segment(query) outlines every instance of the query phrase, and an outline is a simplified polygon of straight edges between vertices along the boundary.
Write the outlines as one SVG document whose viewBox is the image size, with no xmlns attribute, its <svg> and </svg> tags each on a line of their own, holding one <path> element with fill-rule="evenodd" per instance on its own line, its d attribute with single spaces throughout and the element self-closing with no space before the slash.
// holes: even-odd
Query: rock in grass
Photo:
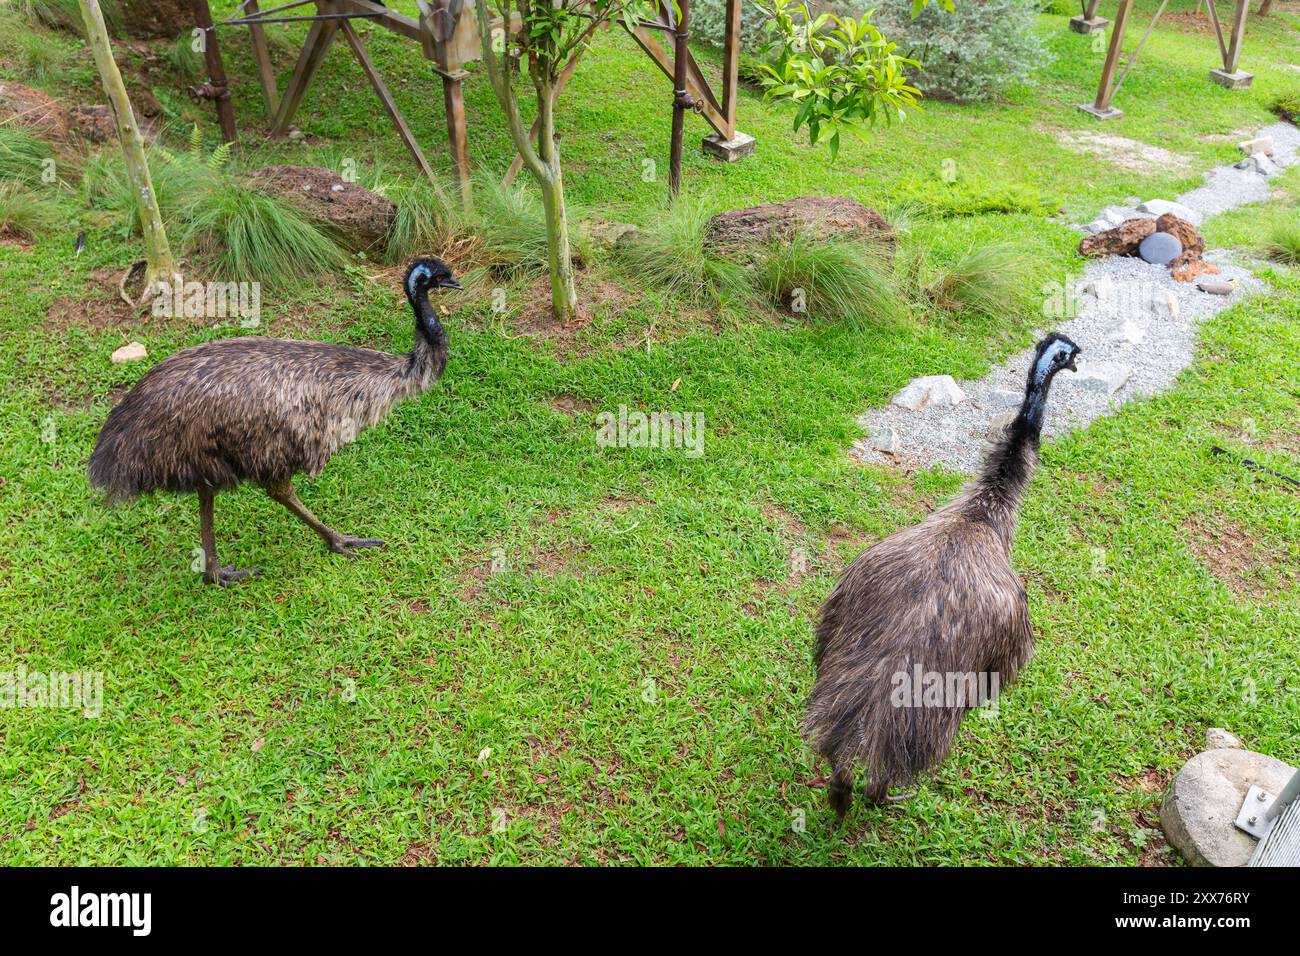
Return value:
<svg viewBox="0 0 1300 956">
<path fill-rule="evenodd" d="M 879 213 L 847 197 L 806 197 L 723 212 L 711 218 L 706 229 L 706 242 L 711 246 L 723 248 L 766 242 L 774 238 L 784 238 L 796 233 L 812 239 L 858 239 L 878 243 L 882 251 L 892 258 L 896 237 L 894 230 Z"/>
<path fill-rule="evenodd" d="M 869 445 L 876 450 L 892 456 L 901 453 L 901 442 L 896 430 L 888 426 L 882 426 L 872 430 L 868 438 Z"/>
<path fill-rule="evenodd" d="M 1132 218 L 1115 227 L 1084 237 L 1079 244 L 1078 250 L 1081 255 L 1090 258 L 1117 255 L 1131 256 L 1136 255 L 1138 247 L 1142 240 L 1156 231 L 1156 221 L 1149 218 Z"/>
<path fill-rule="evenodd" d="M 1274 157 L 1274 143 L 1272 137 L 1265 136 L 1251 139 L 1239 143 L 1239 148 L 1245 156 L 1260 154 L 1270 157 Z"/>
<path fill-rule="evenodd" d="M 1169 842 L 1193 866 L 1245 866 L 1253 853 L 1258 841 L 1235 826 L 1235 820 L 1251 785 L 1277 795 L 1294 772 L 1293 768 L 1275 758 L 1243 749 L 1223 748 L 1204 751 L 1191 759 L 1175 777 L 1161 805 L 1161 823 Z"/>
<path fill-rule="evenodd" d="M 1244 749 L 1245 745 L 1240 738 L 1223 728 L 1209 728 L 1206 734 L 1207 749 Z"/>
<path fill-rule="evenodd" d="M 947 375 L 917 377 L 892 397 L 891 404 L 914 411 L 919 411 L 929 407 L 951 407 L 959 404 L 967 398 L 953 378 Z"/>
<path fill-rule="evenodd" d="M 110 357 L 112 364 L 122 364 L 141 360 L 147 357 L 147 350 L 141 343 L 132 342 L 115 350 Z"/>
<path fill-rule="evenodd" d="M 1229 281 L 1219 280 L 1203 280 L 1196 285 L 1200 291 L 1215 295 L 1226 296 L 1230 295 L 1233 291 L 1235 287 L 1233 283 Z"/>
</svg>

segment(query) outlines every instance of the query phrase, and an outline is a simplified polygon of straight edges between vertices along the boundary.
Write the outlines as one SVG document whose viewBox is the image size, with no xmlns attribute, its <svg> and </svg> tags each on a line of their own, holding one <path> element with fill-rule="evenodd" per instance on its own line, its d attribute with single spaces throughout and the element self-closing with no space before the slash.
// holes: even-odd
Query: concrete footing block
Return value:
<svg viewBox="0 0 1300 956">
<path fill-rule="evenodd" d="M 705 153 L 726 162 L 735 162 L 754 153 L 756 148 L 756 142 L 753 136 L 737 131 L 731 140 L 723 140 L 719 134 L 715 133 L 703 138 L 702 145 Z"/>
<path fill-rule="evenodd" d="M 1095 17 L 1091 19 L 1086 18 L 1082 15 L 1075 15 L 1070 19 L 1069 24 L 1071 30 L 1078 33 L 1087 35 L 1104 29 L 1110 22 L 1107 18 Z"/>
<path fill-rule="evenodd" d="M 1119 118 L 1124 115 L 1122 111 L 1112 106 L 1101 109 L 1092 104 L 1080 104 L 1078 109 L 1093 116 L 1099 120 L 1107 120 Z"/>
<path fill-rule="evenodd" d="M 1230 90 L 1239 90 L 1249 88 L 1253 81 L 1253 74 L 1242 72 L 1230 73 L 1222 69 L 1214 69 L 1210 71 L 1210 79 L 1218 85 Z"/>
</svg>

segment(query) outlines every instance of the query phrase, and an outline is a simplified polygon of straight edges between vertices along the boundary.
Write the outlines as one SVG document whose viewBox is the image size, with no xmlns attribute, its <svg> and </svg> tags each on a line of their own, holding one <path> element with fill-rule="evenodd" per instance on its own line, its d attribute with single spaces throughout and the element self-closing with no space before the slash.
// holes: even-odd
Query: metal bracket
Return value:
<svg viewBox="0 0 1300 956">
<path fill-rule="evenodd" d="M 1267 812 L 1276 800 L 1276 796 L 1267 792 L 1252 784 L 1234 822 L 1236 827 L 1256 838 L 1262 840 L 1272 828 L 1276 815 L 1270 816 Z"/>
</svg>

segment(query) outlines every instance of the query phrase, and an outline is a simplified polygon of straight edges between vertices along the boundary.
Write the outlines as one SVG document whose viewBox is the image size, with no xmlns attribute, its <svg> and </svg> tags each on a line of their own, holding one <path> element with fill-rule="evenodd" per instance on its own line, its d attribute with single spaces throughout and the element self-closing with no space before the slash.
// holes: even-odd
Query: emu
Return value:
<svg viewBox="0 0 1300 956">
<path fill-rule="evenodd" d="M 899 799 L 888 795 L 890 787 L 909 784 L 947 757 L 965 712 L 980 703 L 968 692 L 923 701 L 899 690 L 919 674 L 993 677 L 995 687 L 1009 685 L 1033 651 L 1033 634 L 1025 590 L 1009 559 L 1019 504 L 1036 466 L 1044 409 L 1052 379 L 1063 369 L 1077 370 L 1078 345 L 1054 332 L 1037 344 L 1019 414 L 988 453 L 976 478 L 951 502 L 916 525 L 899 530 L 864 551 L 847 567 L 822 608 L 814 655 L 816 678 L 801 729 L 807 741 L 832 767 L 827 800 L 842 820 L 851 802 L 856 767 L 866 769 L 865 796 L 875 804 Z"/>
<path fill-rule="evenodd" d="M 447 359 L 447 336 L 428 300 L 430 289 L 461 289 L 447 265 L 436 259 L 418 259 L 405 272 L 404 289 L 415 316 L 415 344 L 408 354 L 394 354 L 322 342 L 285 340 L 251 336 L 206 342 L 172 355 L 150 370 L 110 413 L 98 437 L 88 468 L 91 486 L 104 489 L 109 504 L 156 491 L 198 493 L 204 581 L 226 586 L 261 573 L 259 568 L 240 569 L 219 564 L 213 520 L 215 494 L 253 481 L 323 538 L 330 552 L 357 558 L 356 548 L 382 547 L 383 540 L 342 535 L 322 522 L 298 499 L 292 482 L 295 474 L 319 475 L 333 454 L 365 428 L 384 418 L 396 404 L 422 393 L 443 374 Z"/>
</svg>

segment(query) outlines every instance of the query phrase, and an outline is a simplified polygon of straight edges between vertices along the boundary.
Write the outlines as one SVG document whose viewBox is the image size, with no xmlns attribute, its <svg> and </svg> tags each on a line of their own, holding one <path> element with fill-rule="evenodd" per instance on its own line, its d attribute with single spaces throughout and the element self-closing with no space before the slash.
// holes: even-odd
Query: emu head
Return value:
<svg viewBox="0 0 1300 956">
<path fill-rule="evenodd" d="M 1076 361 L 1082 350 L 1069 338 L 1059 333 L 1051 333 L 1038 343 L 1028 376 L 1027 389 L 1030 393 L 1043 390 L 1057 373 L 1063 369 L 1077 372 Z"/>
<path fill-rule="evenodd" d="M 449 267 L 437 258 L 421 258 L 413 261 L 406 272 L 404 287 L 408 297 L 413 303 L 422 294 L 427 294 L 430 289 L 448 289 L 458 290 L 463 287 L 454 277 Z"/>
</svg>

